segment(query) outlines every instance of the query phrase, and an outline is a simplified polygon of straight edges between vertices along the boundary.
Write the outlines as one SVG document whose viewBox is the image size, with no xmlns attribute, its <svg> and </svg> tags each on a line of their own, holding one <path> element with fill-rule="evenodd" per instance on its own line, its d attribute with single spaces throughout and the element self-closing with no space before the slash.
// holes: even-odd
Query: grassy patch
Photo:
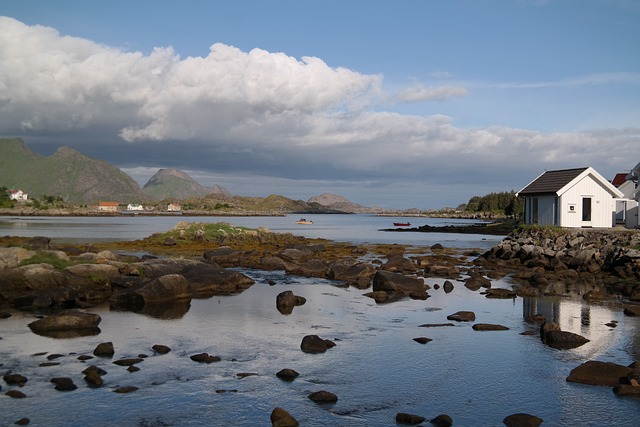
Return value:
<svg viewBox="0 0 640 427">
<path fill-rule="evenodd" d="M 42 264 L 42 263 L 51 265 L 57 269 L 61 270 L 71 265 L 78 264 L 78 261 L 71 261 L 62 259 L 58 257 L 55 253 L 44 251 L 38 251 L 34 256 L 21 262 L 20 266 L 36 264 Z"/>
</svg>

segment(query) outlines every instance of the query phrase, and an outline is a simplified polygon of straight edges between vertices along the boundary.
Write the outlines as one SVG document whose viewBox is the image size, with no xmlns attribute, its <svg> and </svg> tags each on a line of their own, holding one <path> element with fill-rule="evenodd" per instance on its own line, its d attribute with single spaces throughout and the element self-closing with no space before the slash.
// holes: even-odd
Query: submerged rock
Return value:
<svg viewBox="0 0 640 427">
<path fill-rule="evenodd" d="M 321 391 L 314 392 L 308 395 L 308 398 L 313 401 L 320 403 L 333 403 L 337 402 L 338 398 L 336 394 L 326 391 L 323 390 Z"/>
<path fill-rule="evenodd" d="M 542 419 L 536 416 L 524 413 L 518 413 L 507 416 L 503 419 L 503 423 L 508 427 L 536 427 L 543 423 Z"/>
<path fill-rule="evenodd" d="M 471 311 L 459 311 L 455 313 L 447 316 L 447 319 L 450 320 L 463 322 L 474 321 L 476 318 L 475 313 Z"/>
<path fill-rule="evenodd" d="M 396 423 L 407 424 L 416 425 L 414 424 L 419 424 L 426 420 L 426 418 L 418 415 L 406 413 L 397 413 L 396 416 L 396 420 L 395 418 Z"/>
<path fill-rule="evenodd" d="M 612 387 L 620 383 L 621 379 L 633 372 L 632 368 L 610 362 L 592 361 L 587 361 L 572 370 L 566 380 L 568 382 L 573 382 L 598 386 L 607 386 Z"/>
</svg>

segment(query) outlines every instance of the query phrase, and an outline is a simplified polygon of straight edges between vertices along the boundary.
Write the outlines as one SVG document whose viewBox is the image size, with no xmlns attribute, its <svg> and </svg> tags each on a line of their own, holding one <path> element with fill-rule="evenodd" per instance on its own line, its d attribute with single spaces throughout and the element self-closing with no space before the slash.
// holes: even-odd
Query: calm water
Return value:
<svg viewBox="0 0 640 427">
<path fill-rule="evenodd" d="M 413 245 L 431 245 L 437 242 L 450 247 L 459 247 L 490 248 L 502 239 L 502 237 L 478 235 L 473 236 L 447 233 L 433 233 L 385 232 L 379 230 L 393 227 L 393 222 L 410 222 L 412 226 L 469 224 L 476 221 L 466 220 L 425 218 L 381 217 L 366 215 L 306 215 L 305 218 L 314 221 L 313 225 L 298 225 L 294 223 L 299 217 L 290 215 L 281 217 L 204 217 L 170 216 L 155 217 L 147 216 L 97 217 L 0 217 L 0 235 L 31 236 L 45 236 L 60 240 L 72 241 L 129 240 L 141 239 L 157 232 L 164 232 L 170 230 L 180 221 L 198 222 L 225 222 L 235 225 L 253 228 L 266 227 L 275 232 L 290 233 L 311 238 L 323 238 L 338 241 L 347 241 L 355 243 L 397 243 Z"/>
<path fill-rule="evenodd" d="M 524 411 L 544 418 L 544 426 L 637 426 L 640 399 L 615 397 L 610 388 L 566 383 L 569 371 L 588 359 L 628 364 L 640 357 L 640 320 L 623 316 L 618 306 L 583 304 L 581 300 L 551 298 L 503 300 L 489 300 L 456 282 L 452 294 L 432 289 L 426 301 L 405 300 L 381 306 L 363 295 L 366 291 L 340 287 L 325 280 L 294 277 L 278 272 L 244 271 L 256 280 L 256 285 L 239 295 L 192 301 L 190 309 L 171 321 L 137 313 L 111 312 L 106 306 L 90 310 L 102 315 L 101 335 L 69 339 L 53 339 L 32 334 L 27 325 L 35 319 L 28 313 L 18 313 L 0 322 L 0 369 L 25 374 L 30 380 L 21 390 L 29 397 L 15 400 L 0 394 L 0 425 L 9 425 L 23 417 L 29 417 L 33 426 L 223 426 L 227 425 L 270 426 L 269 415 L 275 406 L 285 407 L 304 426 L 394 426 L 396 412 L 409 412 L 431 418 L 445 412 L 453 418 L 455 426 L 501 426 L 504 416 Z M 526 323 L 523 318 L 536 311 L 560 322 L 563 329 L 584 335 L 592 341 L 574 350 L 556 350 L 543 345 L 537 337 L 519 334 L 537 327 Z M 116 349 L 115 359 L 148 354 L 138 372 L 130 373 L 105 358 L 82 363 L 76 359 L 79 354 L 90 354 L 98 343 L 112 340 Z M 446 316 L 460 310 L 475 310 L 478 322 L 497 323 L 510 327 L 509 331 L 476 332 L 466 323 L 441 328 L 420 328 L 421 323 L 447 323 Z M 322 354 L 305 354 L 299 349 L 302 338 L 310 333 L 334 340 L 337 346 Z M 281 315 L 275 308 L 275 296 L 286 289 L 308 299 L 304 306 L 296 307 L 291 315 Z M 104 388 L 87 389 L 81 372 L 88 364 L 97 364 L 107 371 Z M 335 405 L 317 405 L 306 397 L 317 390 L 329 390 L 340 397 Z M 59 376 L 70 376 L 80 388 L 70 392 L 56 392 L 48 379 Z M 190 360 L 188 356 L 202 352 L 219 355 L 223 361 L 204 366 Z M 301 376 L 289 384 L 274 376 L 282 368 L 294 368 Z M 482 238 L 448 236 L 451 241 L 477 248 Z M 58 366 L 39 367 L 51 353 L 64 354 Z M 168 355 L 153 355 L 152 344 L 167 344 L 173 349 Z M 130 394 L 112 393 L 114 386 L 136 385 L 140 389 Z M 432 235 L 412 237 L 428 245 L 435 242 Z M 412 340 L 421 335 L 434 339 L 424 346 Z M 275 219 L 268 218 L 270 228 L 279 232 Z M 236 374 L 244 372 L 259 374 L 241 379 Z M 604 325 L 614 319 L 620 323 L 613 329 Z M 403 236 L 412 233 L 381 233 L 385 236 Z M 345 238 L 358 224 L 342 230 Z M 508 287 L 508 283 L 493 281 L 494 287 Z M 380 229 L 392 221 L 382 218 Z M 443 280 L 426 280 L 431 286 Z M 3 393 L 11 387 L 2 382 Z M 369 231 L 373 242 L 376 231 Z"/>
</svg>

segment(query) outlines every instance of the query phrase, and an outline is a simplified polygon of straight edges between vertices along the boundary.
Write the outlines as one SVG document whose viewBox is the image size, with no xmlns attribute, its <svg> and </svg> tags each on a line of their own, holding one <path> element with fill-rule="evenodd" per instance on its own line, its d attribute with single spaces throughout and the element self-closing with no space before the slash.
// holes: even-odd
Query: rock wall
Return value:
<svg viewBox="0 0 640 427">
<path fill-rule="evenodd" d="M 506 237 L 499 245 L 482 255 L 477 264 L 489 267 L 501 267 L 514 270 L 513 277 L 526 280 L 532 285 L 544 285 L 555 280 L 566 282 L 584 280 L 618 287 L 621 294 L 625 296 L 640 299 L 640 231 L 621 229 L 565 229 L 534 227 L 519 230 Z"/>
</svg>

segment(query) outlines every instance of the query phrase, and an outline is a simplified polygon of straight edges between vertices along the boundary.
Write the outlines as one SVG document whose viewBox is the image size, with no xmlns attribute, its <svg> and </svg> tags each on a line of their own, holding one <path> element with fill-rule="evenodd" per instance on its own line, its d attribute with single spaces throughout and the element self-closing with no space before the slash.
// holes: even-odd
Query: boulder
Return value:
<svg viewBox="0 0 640 427">
<path fill-rule="evenodd" d="M 316 335 L 308 335 L 303 338 L 300 346 L 302 351 L 308 353 L 324 353 L 329 348 L 327 340 L 323 339 Z"/>
<path fill-rule="evenodd" d="M 279 312 L 283 314 L 291 314 L 295 306 L 305 305 L 306 299 L 303 297 L 294 295 L 292 291 L 288 290 L 289 291 L 284 291 L 277 295 L 276 300 L 276 307 Z"/>
<path fill-rule="evenodd" d="M 113 294 L 110 300 L 116 307 L 120 307 L 134 309 L 140 309 L 148 304 L 159 304 L 190 300 L 192 295 L 189 283 L 185 277 L 179 274 L 168 274 L 154 279 L 147 283 L 129 288 L 117 293 Z"/>
<path fill-rule="evenodd" d="M 625 396 L 640 397 L 640 386 L 638 385 L 622 384 L 618 384 L 613 387 L 613 391 L 615 395 L 621 396 Z"/>
<path fill-rule="evenodd" d="M 636 316 L 640 316 L 640 305 L 628 305 L 624 307 L 624 311 L 623 311 L 626 316 L 630 316 L 632 317 Z"/>
<path fill-rule="evenodd" d="M 17 385 L 21 387 L 23 387 L 26 383 L 28 381 L 27 377 L 24 376 L 20 374 L 14 374 L 8 373 L 3 376 L 4 381 L 9 385 Z"/>
<path fill-rule="evenodd" d="M 518 413 L 507 416 L 503 419 L 503 423 L 508 427 L 536 427 L 543 423 L 542 419 L 536 416 L 524 413 Z"/>
<path fill-rule="evenodd" d="M 465 287 L 471 290 L 476 291 L 482 288 L 491 288 L 491 281 L 488 279 L 480 275 L 474 274 L 465 280 Z"/>
<path fill-rule="evenodd" d="M 76 311 L 68 311 L 63 313 L 55 315 L 51 315 L 33 322 L 28 325 L 31 330 L 35 332 L 40 332 L 55 331 L 75 329 L 97 329 L 101 319 L 100 315 Z"/>
<path fill-rule="evenodd" d="M 459 311 L 455 313 L 447 316 L 448 321 L 449 320 L 458 321 L 462 322 L 473 321 L 476 319 L 475 313 L 471 311 Z"/>
<path fill-rule="evenodd" d="M 570 349 L 578 347 L 588 342 L 588 339 L 577 334 L 566 331 L 561 331 L 558 323 L 546 322 L 540 326 L 540 335 L 543 342 L 551 347 L 558 349 Z"/>
<path fill-rule="evenodd" d="M 77 389 L 77 386 L 74 384 L 72 379 L 67 377 L 55 377 L 57 378 L 53 378 L 49 381 L 54 384 L 55 384 L 55 389 L 59 391 L 71 391 Z"/>
<path fill-rule="evenodd" d="M 211 364 L 209 363 L 217 362 L 221 361 L 221 358 L 217 356 L 210 355 L 207 353 L 201 353 L 194 355 L 190 356 L 190 359 L 197 362 L 202 363 Z"/>
<path fill-rule="evenodd" d="M 333 403 L 337 402 L 338 398 L 336 394 L 323 390 L 321 391 L 314 392 L 308 395 L 309 399 L 315 402 L 322 403 Z"/>
<path fill-rule="evenodd" d="M 90 278 L 94 281 L 100 281 L 107 282 L 111 278 L 119 276 L 120 272 L 118 268 L 114 266 L 106 264 L 77 264 L 65 268 L 65 271 L 69 272 L 81 277 Z"/>
<path fill-rule="evenodd" d="M 425 344 L 434 340 L 427 337 L 415 337 L 417 338 L 413 338 L 413 340 L 421 344 Z"/>
<path fill-rule="evenodd" d="M 436 427 L 450 427 L 453 425 L 453 421 L 451 417 L 449 415 L 445 414 L 441 414 L 430 420 L 430 423 Z"/>
<path fill-rule="evenodd" d="M 414 425 L 419 424 L 426 420 L 426 418 L 418 415 L 406 413 L 397 413 L 396 416 L 396 420 L 395 418 L 396 423 Z"/>
<path fill-rule="evenodd" d="M 443 285 L 443 289 L 445 293 L 450 293 L 453 291 L 454 287 L 454 286 L 449 280 L 445 281 Z"/>
<path fill-rule="evenodd" d="M 165 345 L 160 344 L 156 344 L 152 346 L 152 349 L 157 353 L 162 354 L 166 354 L 170 352 L 171 350 L 171 348 Z"/>
<path fill-rule="evenodd" d="M 410 277 L 395 273 L 378 270 L 373 277 L 373 292 L 382 291 L 389 293 L 394 293 L 407 295 L 411 293 L 424 293 L 427 288 L 423 280 L 424 279 Z"/>
<path fill-rule="evenodd" d="M 512 299 L 517 297 L 517 293 L 512 290 L 500 288 L 492 288 L 487 290 L 485 294 L 486 298 L 505 299 Z"/>
<path fill-rule="evenodd" d="M 270 420 L 273 427 L 297 427 L 300 425 L 295 418 L 289 413 L 284 409 L 277 406 L 272 412 L 270 416 Z"/>
<path fill-rule="evenodd" d="M 600 386 L 607 386 L 612 387 L 620 383 L 623 378 L 633 372 L 633 368 L 609 362 L 593 361 L 587 361 L 572 370 L 565 381 Z"/>
<path fill-rule="evenodd" d="M 0 270 L 8 269 L 18 267 L 22 261 L 26 260 L 34 256 L 35 252 L 23 248 L 17 247 L 11 247 L 9 248 L 0 248 Z"/>
<path fill-rule="evenodd" d="M 101 343 L 97 345 L 93 352 L 94 356 L 105 357 L 111 357 L 113 356 L 115 352 L 114 347 L 112 342 L 104 342 L 106 343 Z"/>
<path fill-rule="evenodd" d="M 292 381 L 299 376 L 299 373 L 293 369 L 285 368 L 276 373 L 276 376 L 281 379 L 285 381 Z"/>
</svg>

